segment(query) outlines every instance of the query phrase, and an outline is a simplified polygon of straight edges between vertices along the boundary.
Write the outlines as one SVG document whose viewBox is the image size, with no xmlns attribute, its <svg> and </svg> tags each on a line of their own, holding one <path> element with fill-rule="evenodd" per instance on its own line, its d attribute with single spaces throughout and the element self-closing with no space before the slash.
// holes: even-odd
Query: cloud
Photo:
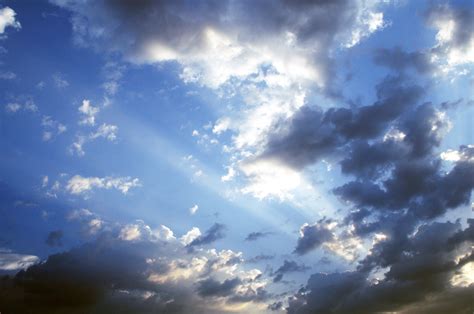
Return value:
<svg viewBox="0 0 474 314">
<path fill-rule="evenodd" d="M 216 241 L 225 237 L 225 232 L 226 228 L 223 224 L 215 223 L 203 234 L 199 235 L 195 238 L 188 244 L 186 245 L 190 248 L 196 246 L 198 246 L 210 244 Z"/>
<path fill-rule="evenodd" d="M 22 103 L 20 102 L 11 102 L 6 105 L 5 106 L 5 111 L 9 113 L 15 113 L 21 111 L 33 112 L 37 112 L 38 108 L 34 102 L 30 98 Z"/>
<path fill-rule="evenodd" d="M 391 122 L 397 119 L 411 106 L 415 105 L 423 93 L 421 86 L 411 84 L 399 76 L 388 76 L 376 86 L 377 100 L 371 105 L 357 107 L 353 109 L 343 108 L 331 108 L 325 111 L 307 106 L 301 107 L 299 111 L 293 116 L 289 126 L 284 128 L 277 125 L 273 134 L 260 157 L 261 159 L 276 158 L 295 168 L 300 169 L 317 161 L 323 157 L 334 154 L 348 143 L 355 140 L 364 140 L 377 137 L 385 131 Z"/>
<path fill-rule="evenodd" d="M 285 260 L 282 266 L 281 266 L 272 274 L 274 275 L 273 282 L 280 282 L 285 274 L 287 273 L 298 272 L 304 272 L 310 268 L 304 265 L 301 265 L 294 261 L 291 261 Z"/>
<path fill-rule="evenodd" d="M 4 7 L 0 9 L 0 35 L 4 34 L 7 27 L 11 27 L 14 28 L 19 29 L 22 27 L 21 26 L 20 22 L 16 20 L 16 12 L 12 9 L 9 7 Z"/>
<path fill-rule="evenodd" d="M 67 126 L 55 120 L 54 120 L 49 116 L 43 116 L 42 119 L 41 125 L 42 125 L 44 129 L 43 134 L 43 141 L 48 141 L 52 139 L 54 135 L 59 135 L 67 131 Z"/>
<path fill-rule="evenodd" d="M 391 49 L 385 48 L 377 49 L 374 55 L 374 60 L 375 64 L 385 66 L 393 70 L 398 71 L 402 71 L 410 69 L 414 69 L 420 73 L 428 73 L 433 70 L 434 65 L 431 63 L 429 54 L 425 52 L 419 51 L 410 52 L 406 52 L 399 47 L 396 47 Z"/>
<path fill-rule="evenodd" d="M 299 255 L 303 255 L 314 249 L 320 247 L 323 243 L 327 242 L 331 242 L 336 238 L 332 230 L 334 226 L 329 223 L 319 222 L 313 225 L 305 224 L 300 228 L 300 237 L 298 240 L 297 245 L 294 251 L 296 253 Z"/>
<path fill-rule="evenodd" d="M 17 270 L 25 269 L 39 262 L 40 261 L 39 257 L 33 255 L 29 255 L 14 253 L 9 251 L 1 250 L 0 253 L 0 272 L 19 271 Z"/>
<path fill-rule="evenodd" d="M 352 5 L 344 1 L 295 4 L 291 2 L 279 1 L 270 8 L 264 5 L 251 6 L 250 3 L 236 3 L 229 1 L 223 1 L 212 6 L 201 4 L 190 8 L 180 3 L 159 2 L 155 3 L 125 4 L 119 2 L 91 3 L 69 2 L 55 1 L 58 5 L 72 11 L 76 42 L 81 45 L 121 52 L 127 60 L 137 63 L 152 63 L 168 61 L 177 61 L 182 64 L 182 78 L 186 81 L 196 81 L 212 87 L 217 87 L 232 77 L 245 77 L 256 72 L 259 66 L 269 63 L 276 67 L 278 71 L 292 77 L 296 76 L 318 81 L 326 70 L 327 49 L 335 41 L 351 46 L 356 44 L 363 38 L 384 26 L 383 13 L 376 11 L 377 3 L 359 3 Z M 289 54 L 290 50 L 299 53 L 295 57 Z M 108 30 L 103 32 L 95 32 L 96 28 Z M 287 12 L 283 17 L 279 12 Z M 315 63 L 319 59 L 322 64 Z"/>
<path fill-rule="evenodd" d="M 51 247 L 58 247 L 62 246 L 62 239 L 64 234 L 62 230 L 54 230 L 56 231 L 51 231 L 48 235 L 45 242 L 46 242 L 47 245 Z"/>
<path fill-rule="evenodd" d="M 251 264 L 252 263 L 259 263 L 259 262 L 272 260 L 276 257 L 272 255 L 259 254 L 247 260 L 246 261 L 246 262 Z"/>
<path fill-rule="evenodd" d="M 95 139 L 99 137 L 105 138 L 106 139 L 110 141 L 112 141 L 116 140 L 117 136 L 116 134 L 118 130 L 117 126 L 104 123 L 100 125 L 96 132 L 91 133 L 89 137 L 91 139 Z"/>
<path fill-rule="evenodd" d="M 61 89 L 65 88 L 69 86 L 69 82 L 65 79 L 64 78 L 60 73 L 57 73 L 52 76 L 52 77 L 54 85 L 59 89 Z"/>
<path fill-rule="evenodd" d="M 139 226 L 142 235 L 132 241 L 120 237 L 120 233 L 110 232 L 102 233 L 93 241 L 67 251 L 49 256 L 47 260 L 16 274 L 14 278 L 5 277 L 0 283 L 1 290 L 0 301 L 3 310 L 10 312 L 70 312 L 71 309 L 93 313 L 109 313 L 113 312 L 132 313 L 164 312 L 169 313 L 245 313 L 256 307 L 265 307 L 263 302 L 272 296 L 265 290 L 266 282 L 257 269 L 246 270 L 239 266 L 238 253 L 228 250 L 197 250 L 191 253 L 175 237 L 161 238 L 148 226 L 141 221 L 131 224 Z"/>
<path fill-rule="evenodd" d="M 221 283 L 211 278 L 207 279 L 199 282 L 198 283 L 197 291 L 200 296 L 205 297 L 219 297 L 232 295 L 237 286 L 242 283 L 239 278 L 227 279 Z"/>
<path fill-rule="evenodd" d="M 99 113 L 100 109 L 91 105 L 89 100 L 83 100 L 81 105 L 78 110 L 82 116 L 82 118 L 79 122 L 79 124 L 90 125 L 92 126 L 95 125 L 95 118 L 98 113 Z"/>
<path fill-rule="evenodd" d="M 262 238 L 272 234 L 271 232 L 250 232 L 245 239 L 245 241 L 255 241 Z"/>
<path fill-rule="evenodd" d="M 306 103 L 306 98 L 314 87 L 332 95 L 338 94 L 335 72 L 334 52 L 356 45 L 365 38 L 388 25 L 384 19 L 382 1 L 329 1 L 307 2 L 276 1 L 270 5 L 263 3 L 256 5 L 249 2 L 221 1 L 212 5 L 202 3 L 191 8 L 184 3 L 150 2 L 127 4 L 120 2 L 106 2 L 100 3 L 72 1 L 54 1 L 57 5 L 71 12 L 75 42 L 112 55 L 119 55 L 128 62 L 138 64 L 155 64 L 174 62 L 179 64 L 180 78 L 187 83 L 194 83 L 211 88 L 220 96 L 227 98 L 238 97 L 243 103 L 216 120 L 212 130 L 216 136 L 226 131 L 233 132 L 232 145 L 225 146 L 235 160 L 242 161 L 243 169 L 237 168 L 232 171 L 242 171 L 252 181 L 240 191 L 251 194 L 258 198 L 275 197 L 285 200 L 291 198 L 289 191 L 299 184 L 296 176 L 288 185 L 282 180 L 276 180 L 272 186 L 277 192 L 262 189 L 271 177 L 267 172 L 266 162 L 255 167 L 247 166 L 255 155 L 260 153 L 274 130 L 275 125 L 289 120 Z M 217 140 L 206 135 L 205 139 L 218 144 Z M 281 169 L 280 176 L 287 175 L 286 169 Z M 233 178 L 230 174 L 222 180 Z"/>
<path fill-rule="evenodd" d="M 447 4 L 433 4 L 426 13 L 426 20 L 429 25 L 437 30 L 436 38 L 437 42 L 437 46 L 433 48 L 432 52 L 435 58 L 441 59 L 441 63 L 445 67 L 444 71 L 449 71 L 453 67 L 468 64 L 474 62 L 474 36 L 471 31 L 474 26 L 474 9 L 468 4 L 465 5 L 451 6 Z"/>
<path fill-rule="evenodd" d="M 468 294 L 472 292 L 472 285 L 464 288 L 454 287 L 450 284 L 450 280 L 459 270 L 472 261 L 472 253 L 470 249 L 473 240 L 472 236 L 468 238 L 461 237 L 455 241 L 457 235 L 471 229 L 472 223 L 468 229 L 461 230 L 459 223 L 444 222 L 420 225 L 415 235 L 409 236 L 402 229 L 398 235 L 393 234 L 385 241 L 379 242 L 372 247 L 371 254 L 361 261 L 360 266 L 356 271 L 329 274 L 317 273 L 311 276 L 305 288 L 299 293 L 290 299 L 288 313 L 344 313 L 348 311 L 355 313 L 398 311 L 411 307 L 416 308 L 429 304 L 434 300 L 444 299 L 445 303 L 439 313 L 447 309 L 457 309 L 461 312 L 470 308 L 466 298 Z M 378 267 L 385 269 L 382 277 L 371 278 L 370 273 Z M 447 301 L 446 296 L 457 295 L 452 301 Z"/>
<path fill-rule="evenodd" d="M 131 188 L 142 186 L 141 185 L 138 178 L 124 177 L 106 177 L 102 178 L 96 177 L 83 177 L 79 175 L 74 175 L 67 183 L 66 190 L 72 194 L 83 194 L 96 188 L 103 189 L 109 189 L 113 188 L 118 190 L 126 195 Z"/>
<path fill-rule="evenodd" d="M 189 212 L 192 216 L 193 215 L 198 211 L 199 207 L 196 203 L 195 205 L 193 205 L 190 209 L 189 207 Z"/>
<path fill-rule="evenodd" d="M 16 78 L 16 74 L 10 71 L 5 71 L 7 72 L 1 71 L 0 74 L 0 79 L 5 80 L 12 80 Z"/>
</svg>

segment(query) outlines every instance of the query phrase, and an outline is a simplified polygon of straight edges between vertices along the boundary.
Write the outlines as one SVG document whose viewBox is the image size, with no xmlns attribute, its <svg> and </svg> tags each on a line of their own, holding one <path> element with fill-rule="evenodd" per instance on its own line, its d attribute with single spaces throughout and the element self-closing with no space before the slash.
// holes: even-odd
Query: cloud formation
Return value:
<svg viewBox="0 0 474 314">
<path fill-rule="evenodd" d="M 4 7 L 0 9 L 0 35 L 4 34 L 7 27 L 11 27 L 14 28 L 19 29 L 21 28 L 21 24 L 20 23 L 16 18 L 16 12 L 12 9 L 9 7 Z"/>
<path fill-rule="evenodd" d="M 239 267 L 241 253 L 231 251 L 199 250 L 189 253 L 184 246 L 172 236 L 165 236 L 161 229 L 152 229 L 142 222 L 133 225 L 138 231 L 138 236 L 131 238 L 121 237 L 122 232 L 111 231 L 103 233 L 91 242 L 59 254 L 52 255 L 44 262 L 20 272 L 13 278 L 5 278 L 1 282 L 0 302 L 4 311 L 21 312 L 34 311 L 40 313 L 45 313 L 57 311 L 101 313 L 108 312 L 133 313 L 163 312 L 172 313 L 220 313 L 235 312 L 234 304 L 242 313 L 248 310 L 247 306 L 257 306 L 271 296 L 265 290 L 266 281 L 260 276 L 261 272 L 255 269 L 245 270 Z M 132 229 L 130 225 L 122 228 Z"/>
</svg>

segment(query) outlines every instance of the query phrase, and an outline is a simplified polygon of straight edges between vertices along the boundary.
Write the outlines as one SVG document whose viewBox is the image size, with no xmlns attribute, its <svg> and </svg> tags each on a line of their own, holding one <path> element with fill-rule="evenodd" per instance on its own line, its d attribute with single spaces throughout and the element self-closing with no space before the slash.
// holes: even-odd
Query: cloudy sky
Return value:
<svg viewBox="0 0 474 314">
<path fill-rule="evenodd" d="M 474 7 L 473 1 L 343 0 L 286 1 L 282 0 L 235 1 L 69 0 L 14 1 L 0 0 L 0 276 L 0 313 L 472 313 L 474 306 L 474 228 L 472 191 L 474 187 Z"/>
</svg>

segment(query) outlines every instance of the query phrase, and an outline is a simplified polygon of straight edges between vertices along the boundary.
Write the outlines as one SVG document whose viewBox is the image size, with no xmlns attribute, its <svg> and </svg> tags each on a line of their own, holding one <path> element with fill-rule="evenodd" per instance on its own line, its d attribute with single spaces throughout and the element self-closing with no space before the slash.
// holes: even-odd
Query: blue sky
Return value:
<svg viewBox="0 0 474 314">
<path fill-rule="evenodd" d="M 125 304 L 124 313 L 273 313 L 360 313 L 383 311 L 414 313 L 427 309 L 428 299 L 442 312 L 470 310 L 473 305 L 464 297 L 473 290 L 472 233 L 472 190 L 474 186 L 473 81 L 474 46 L 473 25 L 474 9 L 471 1 L 340 1 L 315 3 L 275 1 L 51 1 L 0 1 L 0 273 L 55 289 L 55 279 L 65 280 L 72 287 L 89 286 L 93 300 L 80 297 L 76 304 L 66 297 L 62 304 L 50 305 L 47 293 L 21 306 L 17 301 L 28 296 L 0 297 L 0 312 L 89 310 L 94 313 L 113 312 Z M 116 277 L 81 282 L 81 274 L 107 274 L 100 266 L 117 271 Z M 413 264 L 430 270 L 424 276 L 413 276 L 403 266 Z M 437 272 L 429 260 L 438 260 L 452 266 Z M 336 289 L 334 295 L 327 295 L 328 286 Z M 431 249 L 429 243 L 438 243 L 439 250 Z M 44 280 L 42 273 L 49 273 L 52 279 Z"/>
</svg>

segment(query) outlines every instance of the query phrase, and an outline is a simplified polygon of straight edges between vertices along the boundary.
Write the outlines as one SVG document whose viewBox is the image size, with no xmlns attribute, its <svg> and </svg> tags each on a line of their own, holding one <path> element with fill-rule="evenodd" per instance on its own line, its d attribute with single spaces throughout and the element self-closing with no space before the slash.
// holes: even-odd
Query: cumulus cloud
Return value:
<svg viewBox="0 0 474 314">
<path fill-rule="evenodd" d="M 447 309 L 457 309 L 461 312 L 469 309 L 471 306 L 466 298 L 468 294 L 472 292 L 472 285 L 462 288 L 454 287 L 450 282 L 454 275 L 468 263 L 472 262 L 472 253 L 470 247 L 474 238 L 456 235 L 469 233 L 472 227 L 472 221 L 469 221 L 469 228 L 462 230 L 460 224 L 450 222 L 425 224 L 419 227 L 414 236 L 399 234 L 376 244 L 369 255 L 360 263 L 360 267 L 355 271 L 328 274 L 318 273 L 312 275 L 304 289 L 289 300 L 288 313 L 344 313 L 348 311 L 355 313 L 398 311 L 404 312 L 405 308 L 411 308 L 412 313 L 415 309 L 431 303 L 434 300 L 444 299 L 446 303 L 438 310 L 433 309 L 435 313 L 441 313 Z M 371 278 L 370 274 L 378 267 L 386 269 L 380 278 Z M 449 296 L 457 296 L 449 301 Z"/>
<path fill-rule="evenodd" d="M 80 121 L 79 120 L 79 124 L 90 125 L 92 126 L 95 125 L 95 118 L 98 113 L 99 113 L 100 109 L 91 105 L 89 100 L 83 100 L 81 105 L 78 109 L 82 117 Z"/>
<path fill-rule="evenodd" d="M 4 7 L 0 9 L 0 35 L 4 34 L 7 27 L 10 27 L 18 29 L 22 27 L 21 26 L 20 22 L 16 19 L 16 12 L 12 9 L 9 7 Z"/>
<path fill-rule="evenodd" d="M 123 194 L 127 194 L 130 189 L 141 186 L 138 178 L 124 177 L 106 177 L 102 178 L 96 177 L 83 177 L 79 175 L 75 175 L 68 181 L 66 186 L 66 190 L 72 194 L 83 194 L 90 191 L 94 189 L 116 189 L 123 193 Z"/>
<path fill-rule="evenodd" d="M 273 296 L 265 290 L 267 282 L 256 268 L 247 270 L 239 266 L 241 253 L 225 250 L 197 250 L 191 253 L 174 237 L 161 238 L 147 225 L 140 221 L 126 226 L 122 226 L 118 233 L 112 232 L 103 233 L 91 242 L 65 252 L 49 256 L 47 260 L 16 274 L 14 278 L 5 277 L 0 284 L 1 291 L 0 300 L 3 310 L 15 312 L 39 311 L 46 312 L 61 312 L 73 310 L 95 313 L 113 312 L 134 313 L 158 312 L 179 313 L 245 313 L 256 307 L 265 307 L 264 302 Z M 140 230 L 140 235 L 132 240 L 123 238 L 121 230 L 132 230 L 132 224 Z"/>
<path fill-rule="evenodd" d="M 264 4 L 256 5 L 247 2 L 237 3 L 230 1 L 193 6 L 192 10 L 181 3 L 172 3 L 166 2 L 127 4 L 119 2 L 88 3 L 56 1 L 57 4 L 72 11 L 76 42 L 82 45 L 90 45 L 99 49 L 107 49 L 121 52 L 127 60 L 139 63 L 151 63 L 167 61 L 177 61 L 183 65 L 181 77 L 186 81 L 197 81 L 212 87 L 218 86 L 232 77 L 245 77 L 256 72 L 259 66 L 266 63 L 271 63 L 282 73 L 291 77 L 297 76 L 318 81 L 326 75 L 328 62 L 327 49 L 334 41 L 351 46 L 356 44 L 364 37 L 384 26 L 383 13 L 377 12 L 377 2 L 365 3 L 351 3 L 346 1 L 309 3 L 297 3 L 279 1 L 270 7 Z M 294 57 L 289 53 L 290 49 L 298 54 Z M 97 33 L 96 29 L 107 29 Z M 314 60 L 321 60 L 318 65 Z"/>
<path fill-rule="evenodd" d="M 300 237 L 294 252 L 300 255 L 303 255 L 327 242 L 332 242 L 335 237 L 332 230 L 334 226 L 327 224 L 323 222 L 320 222 L 313 225 L 305 224 L 300 228 Z"/>
</svg>

